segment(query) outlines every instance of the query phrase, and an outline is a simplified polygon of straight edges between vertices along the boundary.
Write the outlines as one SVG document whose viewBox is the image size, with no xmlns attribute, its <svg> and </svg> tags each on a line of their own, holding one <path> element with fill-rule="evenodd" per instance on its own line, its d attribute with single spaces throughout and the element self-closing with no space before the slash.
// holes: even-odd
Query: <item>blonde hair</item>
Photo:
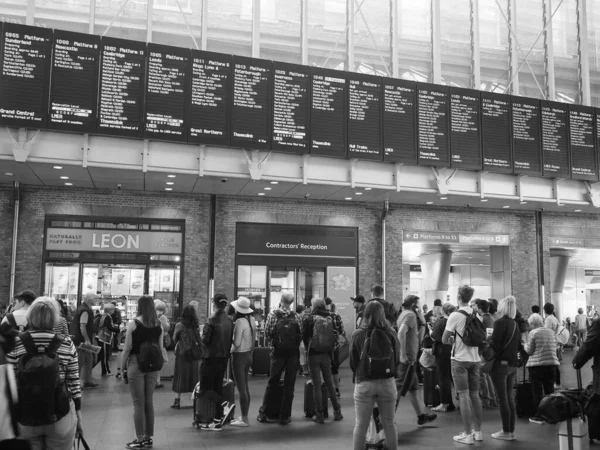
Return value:
<svg viewBox="0 0 600 450">
<path fill-rule="evenodd" d="M 508 296 L 499 301 L 498 313 L 500 316 L 515 319 L 517 311 L 516 300 L 514 296 Z"/>
<path fill-rule="evenodd" d="M 58 311 L 55 305 L 55 300 L 50 297 L 38 297 L 31 305 L 27 313 L 27 321 L 29 326 L 34 330 L 41 330 L 52 331 L 57 323 L 59 315 Z"/>
<path fill-rule="evenodd" d="M 166 305 L 164 301 L 157 299 L 155 299 L 154 302 L 155 308 L 156 310 L 164 313 L 166 310 Z"/>
</svg>

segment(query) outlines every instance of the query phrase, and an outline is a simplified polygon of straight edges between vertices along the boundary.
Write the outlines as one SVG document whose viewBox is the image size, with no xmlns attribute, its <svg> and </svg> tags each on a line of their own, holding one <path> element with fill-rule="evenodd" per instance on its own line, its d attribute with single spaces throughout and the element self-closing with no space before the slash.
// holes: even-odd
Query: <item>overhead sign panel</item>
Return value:
<svg viewBox="0 0 600 450">
<path fill-rule="evenodd" d="M 482 158 L 480 132 L 481 127 L 480 112 L 481 107 L 479 91 L 456 88 L 450 88 L 450 133 L 451 167 L 469 170 L 480 170 L 482 167 Z"/>
<path fill-rule="evenodd" d="M 416 100 L 417 90 L 417 82 L 388 78 L 383 78 L 383 129 L 384 161 L 417 164 L 418 159 L 416 146 L 417 140 Z"/>
<path fill-rule="evenodd" d="M 481 92 L 481 114 L 482 118 L 481 123 L 483 169 L 499 173 L 512 173 L 513 169 L 511 111 L 511 100 L 510 96 L 486 92 Z"/>
<path fill-rule="evenodd" d="M 514 173 L 538 176 L 542 174 L 541 150 L 541 138 L 540 101 L 535 99 L 512 96 L 512 130 L 514 161 Z"/>
<path fill-rule="evenodd" d="M 569 125 L 569 112 L 568 105 L 564 103 L 541 101 L 542 148 L 543 158 L 543 174 L 545 177 L 560 178 L 570 178 L 570 164 L 568 147 L 569 139 L 568 127 Z"/>
<path fill-rule="evenodd" d="M 426 165 L 446 167 L 450 167 L 449 148 L 449 91 L 449 87 L 423 83 L 418 83 L 418 162 L 422 165 Z"/>
<path fill-rule="evenodd" d="M 348 158 L 354 158 L 381 161 L 383 157 L 382 140 L 382 78 L 353 73 L 348 73 L 348 82 L 349 97 L 348 104 Z"/>
<path fill-rule="evenodd" d="M 569 105 L 569 146 L 571 157 L 571 177 L 576 180 L 598 181 L 598 161 L 596 147 L 595 132 L 594 128 L 595 124 L 595 110 L 590 107 L 575 105 Z"/>
<path fill-rule="evenodd" d="M 403 242 L 422 242 L 445 243 L 453 243 L 469 245 L 506 246 L 510 245 L 510 236 L 505 234 L 468 233 L 431 231 L 407 230 L 403 230 Z"/>
</svg>

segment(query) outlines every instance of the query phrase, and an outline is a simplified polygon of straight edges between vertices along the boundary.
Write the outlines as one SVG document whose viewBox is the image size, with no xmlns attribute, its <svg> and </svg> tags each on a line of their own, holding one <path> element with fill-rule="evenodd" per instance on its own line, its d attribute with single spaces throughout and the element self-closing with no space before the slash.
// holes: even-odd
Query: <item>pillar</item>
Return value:
<svg viewBox="0 0 600 450">
<path fill-rule="evenodd" d="M 443 252 L 429 254 L 420 256 L 421 269 L 423 276 L 423 287 L 425 294 L 425 298 L 422 303 L 432 304 L 435 299 L 441 299 L 444 303 L 448 287 L 448 282 L 452 257 L 452 252 L 448 250 Z"/>
<path fill-rule="evenodd" d="M 550 256 L 551 288 L 551 300 L 555 307 L 555 314 L 559 320 L 562 320 L 561 314 L 563 307 L 563 292 L 570 256 L 567 255 Z"/>
<path fill-rule="evenodd" d="M 499 300 L 507 296 L 512 294 L 511 289 L 511 264 L 509 247 L 493 246 L 490 249 L 490 259 L 491 291 L 492 298 Z M 518 303 L 524 299 L 517 299 Z"/>
</svg>

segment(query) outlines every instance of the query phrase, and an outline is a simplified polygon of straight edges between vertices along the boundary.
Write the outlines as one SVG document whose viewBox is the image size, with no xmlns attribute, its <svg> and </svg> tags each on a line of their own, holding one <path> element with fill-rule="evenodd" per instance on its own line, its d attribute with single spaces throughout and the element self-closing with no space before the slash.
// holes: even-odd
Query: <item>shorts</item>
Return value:
<svg viewBox="0 0 600 450">
<path fill-rule="evenodd" d="M 478 392 L 480 388 L 479 384 L 480 380 L 480 362 L 466 362 L 451 360 L 451 370 L 455 388 L 457 392 L 465 391 Z"/>
<path fill-rule="evenodd" d="M 407 392 L 410 391 L 414 391 L 418 390 L 418 378 L 416 370 L 416 364 L 402 363 L 399 364 L 398 375 L 396 381 L 398 391 L 403 390 Z M 410 374 L 409 385 L 403 389 L 401 389 L 409 372 L 410 369 L 413 372 Z"/>
</svg>

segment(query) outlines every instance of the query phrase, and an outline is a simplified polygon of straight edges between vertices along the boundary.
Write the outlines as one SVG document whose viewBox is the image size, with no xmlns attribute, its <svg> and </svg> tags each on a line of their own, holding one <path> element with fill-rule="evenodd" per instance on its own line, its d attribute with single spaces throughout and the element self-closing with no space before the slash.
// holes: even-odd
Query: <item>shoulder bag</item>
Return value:
<svg viewBox="0 0 600 450">
<path fill-rule="evenodd" d="M 514 337 L 516 330 L 517 324 L 513 319 L 513 330 L 510 338 L 500 352 L 496 353 L 490 346 L 486 348 L 485 355 L 486 356 L 482 356 L 480 371 L 487 374 L 491 373 L 492 370 L 497 358 L 498 354 L 502 354 L 506 349 L 511 342 Z"/>
</svg>

